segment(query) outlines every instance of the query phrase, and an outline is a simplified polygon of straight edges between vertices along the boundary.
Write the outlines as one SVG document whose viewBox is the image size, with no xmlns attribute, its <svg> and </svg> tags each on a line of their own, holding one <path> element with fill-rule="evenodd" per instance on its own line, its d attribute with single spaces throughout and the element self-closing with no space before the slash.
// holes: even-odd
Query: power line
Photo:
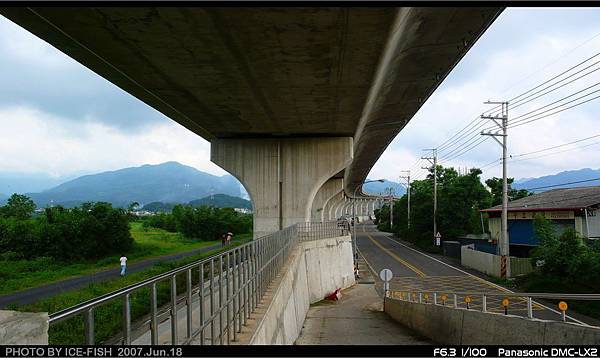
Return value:
<svg viewBox="0 0 600 358">
<path fill-rule="evenodd" d="M 501 95 L 502 94 L 506 93 L 509 89 L 513 88 L 520 83 L 521 83 L 525 80 L 532 77 L 534 74 L 538 73 L 543 70 L 556 63 L 561 59 L 565 57 L 568 54 L 579 48 L 585 44 L 589 42 L 600 35 L 600 33 L 598 33 L 571 49 L 565 52 L 557 58 L 551 62 L 533 72 L 512 85 L 502 91 Z"/>
<path fill-rule="evenodd" d="M 578 67 L 596 57 L 600 54 L 600 52 L 595 53 L 595 54 L 581 62 L 560 73 L 536 86 L 508 100 L 509 103 L 514 101 L 522 96 L 531 92 L 558 78 L 563 75 Z M 593 63 L 585 68 L 574 73 L 550 86 L 550 87 L 567 79 L 578 73 L 579 73 L 599 63 L 600 61 Z M 498 106 L 491 110 L 490 109 L 490 113 L 499 107 Z M 520 101 L 515 101 L 518 102 Z"/>
<path fill-rule="evenodd" d="M 509 161 L 511 162 L 515 162 L 526 161 L 540 158 L 553 155 L 559 154 L 577 149 L 585 148 L 591 146 L 600 144 L 600 140 L 599 142 L 596 142 L 582 146 L 571 148 L 564 150 L 556 152 L 546 154 L 533 157 L 529 158 L 519 159 Z"/>
<path fill-rule="evenodd" d="M 462 151 L 450 157 L 448 157 L 441 159 L 440 160 L 447 162 L 454 159 L 459 157 L 474 149 L 480 145 L 484 142 L 490 138 L 488 137 L 480 137 L 479 140 L 474 143 L 469 147 L 468 147 Z"/>
<path fill-rule="evenodd" d="M 578 143 L 584 141 L 595 138 L 600 137 L 600 133 L 592 136 L 581 139 L 566 143 L 550 147 L 545 148 L 538 150 L 526 153 L 524 153 L 516 155 L 511 155 L 510 157 L 512 158 L 525 156 L 542 152 L 553 149 L 558 148 L 572 144 Z"/>
<path fill-rule="evenodd" d="M 582 102 L 573 105 L 559 110 L 555 112 L 536 118 L 528 120 L 527 119 L 535 117 L 543 113 L 548 112 L 546 111 L 545 111 L 527 118 L 525 118 L 519 121 L 520 123 L 515 123 L 509 124 L 509 128 L 512 128 L 527 124 L 541 119 L 546 118 L 564 111 L 584 104 L 594 100 L 600 98 L 600 94 L 599 96 L 594 97 Z M 558 106 L 554 108 L 553 109 L 557 108 L 569 103 L 573 102 L 574 100 L 566 103 L 560 106 Z M 580 99 L 587 96 L 588 95 L 577 98 Z"/>
<path fill-rule="evenodd" d="M 548 104 L 531 111 L 518 116 L 512 118 L 511 121 L 513 123 L 517 123 L 523 120 L 517 120 L 540 110 L 547 107 L 555 104 L 573 96 L 579 94 L 600 84 L 600 81 L 594 84 L 576 92 Z M 564 103 L 559 106 L 555 107 L 556 108 L 572 102 L 595 93 L 600 92 L 600 90 L 596 90 L 589 93 L 568 102 Z M 535 115 L 538 115 L 546 112 L 542 112 Z"/>
<path fill-rule="evenodd" d="M 599 70 L 600 70 L 600 67 L 589 72 L 570 81 L 565 83 L 542 94 L 536 97 L 530 99 L 524 102 L 518 103 L 521 101 L 514 102 L 519 104 L 516 104 L 516 106 L 513 102 L 510 106 L 510 109 L 514 109 L 531 102 L 543 96 L 555 91 L 583 78 Z M 545 88 L 544 90 L 549 88 L 553 86 L 553 85 Z M 539 93 L 538 91 L 536 94 Z"/>
<path fill-rule="evenodd" d="M 557 90 L 597 71 L 600 70 L 600 67 L 584 74 L 570 81 L 552 89 L 533 98 L 531 97 L 552 87 L 574 76 L 599 63 L 600 61 L 598 61 L 554 83 L 515 102 L 509 104 L 509 108 L 516 108 Z M 521 122 L 514 120 L 522 118 L 530 114 L 557 103 L 596 86 L 600 83 L 600 82 L 594 84 L 549 104 L 524 114 L 511 119 L 512 124 Z M 456 145 L 465 145 L 465 143 L 460 143 L 460 140 L 469 136 L 470 135 L 466 132 L 456 137 L 460 132 L 454 135 L 455 139 L 450 142 L 447 140 L 445 145 L 439 147 L 440 150 L 446 150 Z M 556 76 L 552 77 L 555 79 L 576 67 L 599 55 L 600 52 L 586 60 Z M 463 131 L 476 121 L 476 118 L 460 131 Z M 481 125 L 477 126 L 477 124 L 481 124 L 481 121 L 474 124 L 475 130 L 481 127 Z M 595 93 L 594 91 L 578 98 L 580 99 Z M 533 88 L 538 88 L 544 84 L 552 80 L 551 79 Z M 485 131 L 496 127 L 484 128 Z M 512 98 L 513 100 L 523 95 L 523 94 Z M 532 91 L 533 89 L 530 90 L 523 93 L 525 94 Z M 561 105 L 561 106 L 572 102 L 572 101 Z M 553 109 L 561 107 L 559 105 Z M 535 114 L 538 115 L 546 112 Z M 528 117 L 533 118 L 534 116 Z M 457 151 L 455 150 L 450 153 Z M 529 100 L 524 101 L 529 98 Z"/>
<path fill-rule="evenodd" d="M 587 182 L 596 181 L 600 180 L 600 176 L 599 178 L 596 178 L 584 180 L 570 182 L 557 184 L 545 186 L 538 187 L 532 188 L 526 188 L 525 190 L 531 191 L 539 189 L 542 189 L 554 187 L 567 185 L 574 184 L 582 183 Z M 571 199 L 567 199 L 565 200 L 569 200 Z"/>
</svg>

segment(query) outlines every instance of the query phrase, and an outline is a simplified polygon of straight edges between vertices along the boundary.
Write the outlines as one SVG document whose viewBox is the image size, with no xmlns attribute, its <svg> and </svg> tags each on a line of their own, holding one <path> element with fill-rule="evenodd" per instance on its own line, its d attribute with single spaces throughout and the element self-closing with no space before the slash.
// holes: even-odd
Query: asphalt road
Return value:
<svg viewBox="0 0 600 358">
<path fill-rule="evenodd" d="M 10 294 L 0 296 L 0 308 L 4 308 L 11 303 L 15 303 L 19 305 L 31 304 L 36 302 L 41 299 L 86 286 L 91 283 L 95 283 L 120 277 L 120 266 L 116 261 L 115 268 L 98 272 L 93 274 L 81 276 L 63 280 L 45 285 L 23 290 Z M 144 270 L 158 263 L 163 262 L 176 261 L 191 256 L 217 249 L 221 247 L 220 243 L 194 250 L 159 257 L 138 262 L 127 265 L 127 274 Z"/>
<path fill-rule="evenodd" d="M 441 292 L 438 296 L 438 304 L 442 293 L 447 297 L 446 304 L 453 305 L 453 292 L 500 293 L 510 293 L 511 291 L 503 287 L 499 286 L 412 248 L 392 238 L 389 233 L 379 232 L 374 225 L 366 224 L 357 226 L 357 244 L 359 250 L 371 268 L 377 273 L 386 267 L 393 272 L 393 278 L 389 284 L 392 291 L 402 292 L 406 295 L 410 291 L 432 291 Z M 533 309 L 533 314 L 535 318 L 554 320 L 562 320 L 561 315 L 557 312 L 553 312 L 554 307 L 550 307 L 534 302 Z M 527 316 L 527 303 L 525 299 L 517 298 L 509 298 L 508 314 Z M 502 297 L 487 297 L 487 310 L 492 312 L 503 313 L 505 308 L 501 305 Z M 469 309 L 481 310 L 482 302 L 481 296 L 472 296 Z M 457 296 L 457 303 L 459 307 L 466 308 L 465 296 Z M 568 317 L 568 321 L 580 322 Z M 429 301 L 433 300 L 433 297 L 428 297 Z"/>
</svg>

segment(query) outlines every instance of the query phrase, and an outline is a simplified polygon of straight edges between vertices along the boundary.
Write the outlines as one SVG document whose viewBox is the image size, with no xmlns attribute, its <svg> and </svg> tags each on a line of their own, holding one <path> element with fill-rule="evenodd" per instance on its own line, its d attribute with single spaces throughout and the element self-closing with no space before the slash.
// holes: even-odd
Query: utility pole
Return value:
<svg viewBox="0 0 600 358">
<path fill-rule="evenodd" d="M 407 226 L 409 230 L 410 228 L 410 198 L 411 194 L 410 181 L 410 170 L 405 170 L 407 171 L 400 171 L 408 174 L 405 176 L 401 176 L 399 177 L 401 180 L 404 179 L 407 181 Z"/>
<path fill-rule="evenodd" d="M 390 197 L 390 230 L 393 231 L 393 217 L 394 193 L 394 188 L 390 187 L 389 189 Z"/>
<path fill-rule="evenodd" d="M 501 256 L 501 278 L 506 278 L 511 276 L 509 253 L 509 248 L 508 225 L 507 221 L 508 199 L 507 168 L 507 135 L 508 113 L 508 102 L 494 102 L 488 101 L 483 103 L 485 104 L 501 105 L 501 111 L 500 116 L 487 116 L 481 115 L 481 119 L 491 119 L 499 128 L 502 133 L 496 132 L 492 133 L 491 131 L 485 132 L 481 131 L 481 135 L 491 136 L 502 148 L 503 180 L 503 194 L 502 203 L 501 226 L 500 254 Z M 496 137 L 502 137 L 502 141 L 501 141 Z"/>
<path fill-rule="evenodd" d="M 432 149 L 423 149 L 426 151 L 432 151 L 432 157 L 423 157 L 420 159 L 425 159 L 432 164 L 433 170 L 433 176 L 434 182 L 433 187 L 434 193 L 433 197 L 434 201 L 433 210 L 433 234 L 434 246 L 436 242 L 437 224 L 436 220 L 437 216 L 437 147 Z M 431 169 L 426 167 L 425 167 L 421 169 Z"/>
</svg>

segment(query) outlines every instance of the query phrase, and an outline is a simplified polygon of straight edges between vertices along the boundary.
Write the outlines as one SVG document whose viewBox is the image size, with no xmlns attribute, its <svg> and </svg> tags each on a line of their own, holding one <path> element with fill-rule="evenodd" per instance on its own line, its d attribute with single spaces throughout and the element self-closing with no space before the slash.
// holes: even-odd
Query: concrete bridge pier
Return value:
<svg viewBox="0 0 600 358">
<path fill-rule="evenodd" d="M 252 199 L 254 215 L 254 239 L 282 229 L 296 223 L 310 220 L 313 201 L 319 189 L 331 178 L 343 170 L 351 163 L 353 156 L 353 141 L 351 137 L 305 138 L 269 139 L 260 138 L 246 139 L 216 139 L 211 141 L 211 161 L 218 165 L 236 177 L 244 186 Z"/>
<path fill-rule="evenodd" d="M 324 207 L 324 220 L 335 220 L 340 216 L 336 216 L 336 210 L 341 202 L 343 201 L 344 196 L 343 189 L 340 189 L 336 194 L 327 201 Z"/>
<path fill-rule="evenodd" d="M 322 222 L 328 220 L 328 216 L 326 212 L 326 204 L 338 193 L 343 189 L 343 178 L 331 178 L 320 187 L 315 196 L 313 200 L 311 212 L 311 220 L 317 222 Z"/>
</svg>

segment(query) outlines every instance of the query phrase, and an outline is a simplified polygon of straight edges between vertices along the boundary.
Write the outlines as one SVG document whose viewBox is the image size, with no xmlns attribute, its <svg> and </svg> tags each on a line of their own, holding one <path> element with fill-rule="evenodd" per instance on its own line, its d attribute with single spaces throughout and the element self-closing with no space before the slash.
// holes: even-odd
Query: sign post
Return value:
<svg viewBox="0 0 600 358">
<path fill-rule="evenodd" d="M 437 234 L 435 236 L 436 242 L 436 246 L 440 246 L 441 244 L 441 235 L 438 231 Z"/>
<path fill-rule="evenodd" d="M 389 281 L 393 278 L 393 274 L 391 270 L 386 268 L 380 271 L 379 276 L 384 283 L 384 296 L 388 298 L 389 288 Z"/>
</svg>

